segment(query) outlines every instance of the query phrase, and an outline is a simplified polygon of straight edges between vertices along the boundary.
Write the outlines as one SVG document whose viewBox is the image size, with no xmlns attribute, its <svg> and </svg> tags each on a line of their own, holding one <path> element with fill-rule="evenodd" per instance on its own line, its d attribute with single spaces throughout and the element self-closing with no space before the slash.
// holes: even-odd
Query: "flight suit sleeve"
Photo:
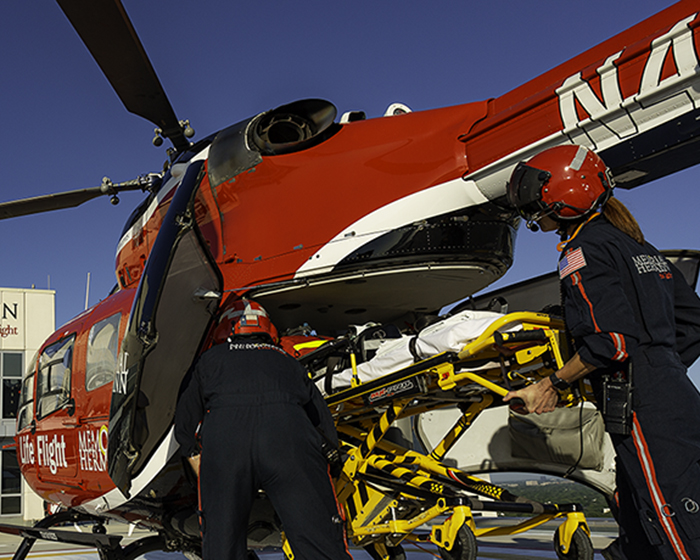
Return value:
<svg viewBox="0 0 700 560">
<path fill-rule="evenodd" d="M 197 439 L 197 431 L 204 414 L 204 401 L 201 380 L 201 360 L 194 369 L 190 378 L 189 383 L 181 395 L 177 405 L 175 416 L 175 436 L 180 446 L 180 451 L 183 456 L 188 457 L 198 454 L 199 450 Z"/>
<path fill-rule="evenodd" d="M 682 362 L 686 367 L 690 367 L 700 355 L 700 298 L 687 283 L 682 274 L 675 266 L 671 264 L 674 283 L 674 309 L 676 328 L 676 350 L 680 356 Z"/>
<path fill-rule="evenodd" d="M 622 283 L 621 275 L 617 270 L 612 257 L 599 247 L 591 247 L 586 244 L 567 248 L 560 262 L 560 277 L 564 302 L 564 311 L 566 324 L 577 345 L 577 350 L 582 360 L 598 368 L 606 368 L 624 363 L 635 350 L 640 338 L 640 329 Z"/>
</svg>

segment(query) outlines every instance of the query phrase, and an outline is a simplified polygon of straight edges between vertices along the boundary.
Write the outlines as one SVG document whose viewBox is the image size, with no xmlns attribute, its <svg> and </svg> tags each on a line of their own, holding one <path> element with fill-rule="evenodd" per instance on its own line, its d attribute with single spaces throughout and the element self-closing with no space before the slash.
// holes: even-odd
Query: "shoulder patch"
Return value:
<svg viewBox="0 0 700 560">
<path fill-rule="evenodd" d="M 586 266 L 586 263 L 582 248 L 579 247 L 566 253 L 559 262 L 559 273 L 560 279 L 564 278 L 570 274 Z"/>
</svg>

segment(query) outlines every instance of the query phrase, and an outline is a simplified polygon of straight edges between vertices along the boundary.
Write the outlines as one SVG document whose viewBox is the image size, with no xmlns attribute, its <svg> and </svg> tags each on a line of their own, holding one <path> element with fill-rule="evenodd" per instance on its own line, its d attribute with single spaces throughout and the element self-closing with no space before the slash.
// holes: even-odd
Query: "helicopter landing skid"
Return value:
<svg viewBox="0 0 700 560">
<path fill-rule="evenodd" d="M 15 553 L 12 560 L 25 560 L 37 539 L 96 548 L 101 560 L 132 560 L 145 553 L 157 550 L 166 550 L 166 543 L 160 535 L 152 535 L 138 540 L 123 548 L 120 543 L 123 537 L 116 535 L 106 535 L 102 519 L 92 516 L 73 511 L 62 511 L 43 518 L 31 527 L 18 525 L 0 524 L 0 532 L 24 538 Z M 83 533 L 67 530 L 51 528 L 66 523 L 86 522 L 91 521 L 96 523 L 91 533 Z"/>
</svg>

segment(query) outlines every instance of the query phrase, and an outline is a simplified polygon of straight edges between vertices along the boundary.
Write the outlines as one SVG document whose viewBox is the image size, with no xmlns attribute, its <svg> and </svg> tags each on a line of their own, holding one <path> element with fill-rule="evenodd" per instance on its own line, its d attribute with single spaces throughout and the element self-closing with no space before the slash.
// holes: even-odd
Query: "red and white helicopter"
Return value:
<svg viewBox="0 0 700 560">
<path fill-rule="evenodd" d="M 154 548 L 197 552 L 199 539 L 195 494 L 177 452 L 172 422 L 181 382 L 195 359 L 211 342 L 212 325 L 234 300 L 246 295 L 263 303 L 281 332 L 308 323 L 319 333 L 336 334 L 350 323 L 413 321 L 416 314 L 432 312 L 478 291 L 500 278 L 512 264 L 517 219 L 503 203 L 506 183 L 515 164 L 548 147 L 570 142 L 595 148 L 612 169 L 618 188 L 632 188 L 700 162 L 696 142 L 700 112 L 700 5 L 684 0 L 497 99 L 414 113 L 398 103 L 382 118 L 367 119 L 360 111 L 339 115 L 331 102 L 315 99 L 295 101 L 249 118 L 193 143 L 189 123 L 178 119 L 119 0 L 57 1 L 127 108 L 158 126 L 157 141 L 172 142 L 167 168 L 130 182 L 0 204 L 1 219 L 74 206 L 98 196 L 139 189 L 148 194 L 129 219 L 119 241 L 116 261 L 117 287 L 109 297 L 60 328 L 42 345 L 33 372 L 23 380 L 16 441 L 22 474 L 42 498 L 63 508 L 30 531 L 15 558 L 24 558 L 35 538 L 66 538 L 61 532 L 45 530 L 66 520 L 117 518 L 153 529 L 157 535 L 126 549 L 115 548 L 107 535 L 87 535 L 74 538 L 124 560 Z"/>
</svg>

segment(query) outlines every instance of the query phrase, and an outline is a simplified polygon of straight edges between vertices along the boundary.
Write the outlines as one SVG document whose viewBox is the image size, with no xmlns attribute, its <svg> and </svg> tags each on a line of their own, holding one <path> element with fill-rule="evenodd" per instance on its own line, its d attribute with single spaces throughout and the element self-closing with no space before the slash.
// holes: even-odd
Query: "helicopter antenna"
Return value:
<svg viewBox="0 0 700 560">
<path fill-rule="evenodd" d="M 90 272 L 87 272 L 86 292 L 85 299 L 85 310 L 89 309 L 88 308 L 89 295 L 90 285 Z"/>
</svg>

